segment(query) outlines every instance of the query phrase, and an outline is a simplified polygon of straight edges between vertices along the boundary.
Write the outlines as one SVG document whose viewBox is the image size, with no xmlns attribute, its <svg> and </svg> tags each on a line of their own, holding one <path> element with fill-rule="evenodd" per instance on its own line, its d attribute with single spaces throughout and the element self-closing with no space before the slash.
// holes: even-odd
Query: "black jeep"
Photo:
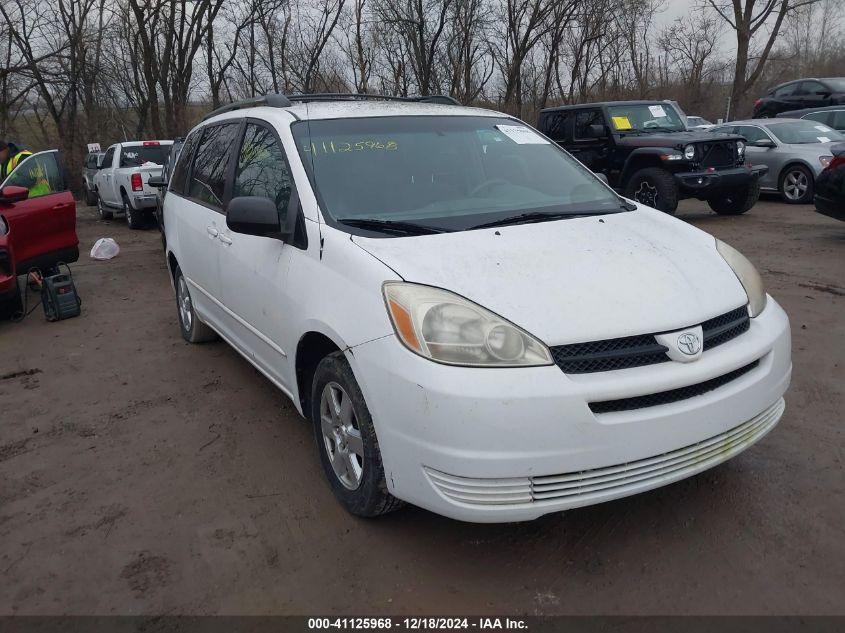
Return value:
<svg viewBox="0 0 845 633">
<path fill-rule="evenodd" d="M 593 171 L 606 176 L 610 185 L 624 196 L 668 213 L 675 213 L 679 199 L 692 197 L 707 201 L 714 212 L 725 215 L 738 215 L 750 209 L 760 197 L 759 177 L 767 172 L 766 166 L 746 166 L 745 161 L 745 139 L 736 135 L 714 135 L 708 132 L 688 131 L 681 114 L 671 102 L 647 101 L 597 103 L 549 108 L 541 111 L 538 128 Z"/>
</svg>

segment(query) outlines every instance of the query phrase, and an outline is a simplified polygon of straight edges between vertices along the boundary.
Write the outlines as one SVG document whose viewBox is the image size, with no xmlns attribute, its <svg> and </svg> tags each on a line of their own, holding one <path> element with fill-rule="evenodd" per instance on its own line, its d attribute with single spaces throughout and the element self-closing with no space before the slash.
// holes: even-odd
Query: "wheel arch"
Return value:
<svg viewBox="0 0 845 633">
<path fill-rule="evenodd" d="M 802 159 L 792 159 L 782 167 L 778 175 L 777 184 L 778 182 L 778 189 L 780 190 L 783 178 L 789 169 L 798 166 L 802 167 L 808 170 L 815 181 L 816 177 L 815 171 L 809 163 Z"/>
<path fill-rule="evenodd" d="M 337 343 L 334 339 L 323 332 L 315 330 L 309 330 L 301 336 L 297 345 L 295 355 L 295 375 L 297 387 L 296 395 L 304 418 L 311 419 L 311 386 L 314 373 L 321 360 L 333 352 L 344 351 L 345 347 Z"/>
<path fill-rule="evenodd" d="M 633 174 L 642 169 L 653 167 L 665 169 L 665 166 L 659 156 L 673 150 L 666 148 L 641 148 L 633 151 L 626 160 L 619 182 L 619 188 L 624 189 L 628 184 Z"/>
</svg>

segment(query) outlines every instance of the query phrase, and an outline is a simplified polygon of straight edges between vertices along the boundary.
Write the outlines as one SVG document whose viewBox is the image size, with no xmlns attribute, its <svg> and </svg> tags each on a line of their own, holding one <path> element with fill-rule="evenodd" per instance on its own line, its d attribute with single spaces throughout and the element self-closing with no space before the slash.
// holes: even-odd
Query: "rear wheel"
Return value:
<svg viewBox="0 0 845 633">
<path fill-rule="evenodd" d="M 759 181 L 755 178 L 753 183 L 738 189 L 720 197 L 708 199 L 708 204 L 713 211 L 720 215 L 739 215 L 744 213 L 751 209 L 759 199 L 760 191 Z"/>
<path fill-rule="evenodd" d="M 790 204 L 808 204 L 813 201 L 814 191 L 814 178 L 810 170 L 801 165 L 791 165 L 785 169 L 781 176 L 780 185 L 780 190 L 783 200 Z"/>
<path fill-rule="evenodd" d="M 177 309 L 181 333 L 184 339 L 191 343 L 201 343 L 216 339 L 217 335 L 211 328 L 199 320 L 193 307 L 192 300 L 187 283 L 179 267 L 177 267 L 174 277 L 176 292 Z"/>
<path fill-rule="evenodd" d="M 625 196 L 637 202 L 670 214 L 675 214 L 678 204 L 678 191 L 672 174 L 663 169 L 657 168 L 645 168 L 634 173 L 625 189 Z"/>
<path fill-rule="evenodd" d="M 97 202 L 97 197 L 95 192 L 91 191 L 87 185 L 85 185 L 84 197 L 85 203 L 89 206 L 94 206 Z"/>
<path fill-rule="evenodd" d="M 141 211 L 133 209 L 127 197 L 124 194 L 123 199 L 123 209 L 125 214 L 128 227 L 134 231 L 143 227 L 143 214 Z"/>
<path fill-rule="evenodd" d="M 113 212 L 106 207 L 100 196 L 97 196 L 97 208 L 98 214 L 101 220 L 111 220 L 113 217 Z"/>
<path fill-rule="evenodd" d="M 370 414 L 352 370 L 342 352 L 336 352 L 324 358 L 317 367 L 312 383 L 311 416 L 322 465 L 336 499 L 352 514 L 365 517 L 374 517 L 397 509 L 404 504 L 389 493 L 378 443 Z"/>
</svg>

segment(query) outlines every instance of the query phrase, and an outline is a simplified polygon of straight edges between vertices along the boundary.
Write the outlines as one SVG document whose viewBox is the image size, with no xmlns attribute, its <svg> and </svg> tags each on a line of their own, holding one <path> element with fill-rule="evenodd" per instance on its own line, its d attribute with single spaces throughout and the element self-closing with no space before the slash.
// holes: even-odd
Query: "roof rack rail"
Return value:
<svg viewBox="0 0 845 633">
<path fill-rule="evenodd" d="M 225 113 L 241 109 L 264 106 L 269 107 L 283 108 L 291 106 L 291 102 L 284 94 L 272 93 L 266 95 L 251 98 L 231 103 L 220 107 L 214 110 L 203 117 L 203 121 L 215 116 Z"/>
<path fill-rule="evenodd" d="M 449 105 L 462 105 L 457 100 L 450 96 L 444 95 L 433 95 L 409 97 L 362 93 L 313 93 L 311 94 L 301 94 L 291 95 L 287 97 L 290 101 L 303 102 L 321 101 L 364 100 L 395 101 L 406 102 L 435 103 Z"/>
</svg>

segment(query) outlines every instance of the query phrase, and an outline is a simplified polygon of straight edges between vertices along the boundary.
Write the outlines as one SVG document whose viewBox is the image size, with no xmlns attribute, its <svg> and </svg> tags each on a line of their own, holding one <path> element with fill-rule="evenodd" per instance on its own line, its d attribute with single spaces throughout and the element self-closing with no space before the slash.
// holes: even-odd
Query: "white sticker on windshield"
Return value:
<svg viewBox="0 0 845 633">
<path fill-rule="evenodd" d="M 828 137 L 820 136 L 816 138 L 818 138 L 819 142 L 823 143 L 827 143 L 831 142 L 830 138 Z"/>
<path fill-rule="evenodd" d="M 828 132 L 832 130 L 826 126 L 822 125 L 818 125 L 814 126 L 816 130 L 823 132 Z"/>
<path fill-rule="evenodd" d="M 506 136 L 518 144 L 549 144 L 549 141 L 527 127 L 512 125 L 496 125 L 495 127 Z"/>
<path fill-rule="evenodd" d="M 654 117 L 667 117 L 666 113 L 663 107 L 659 105 L 651 105 L 653 106 L 648 106 L 651 113 Z"/>
</svg>

